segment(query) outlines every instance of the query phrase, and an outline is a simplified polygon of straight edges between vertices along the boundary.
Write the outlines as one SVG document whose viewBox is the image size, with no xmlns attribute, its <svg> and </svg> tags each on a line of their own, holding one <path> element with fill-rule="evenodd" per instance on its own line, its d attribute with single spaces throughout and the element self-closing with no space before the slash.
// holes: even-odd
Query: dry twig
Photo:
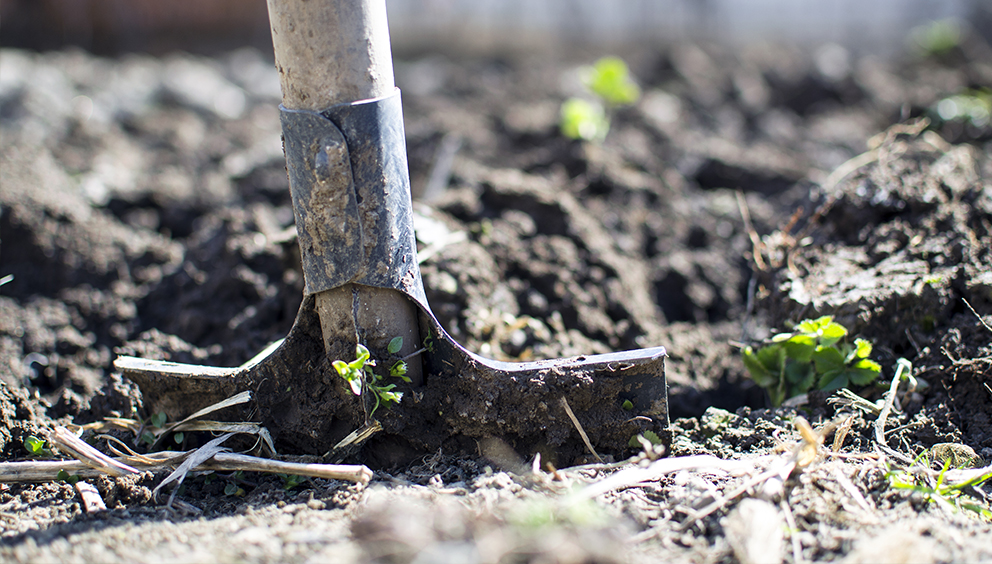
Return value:
<svg viewBox="0 0 992 564">
<path fill-rule="evenodd" d="M 906 359 L 899 359 L 895 373 L 890 385 L 890 388 L 886 395 L 884 403 L 878 418 L 875 423 L 875 436 L 877 447 L 887 454 L 896 458 L 907 464 L 912 464 L 912 460 L 895 450 L 890 448 L 885 441 L 885 425 L 890 412 L 891 412 L 898 388 L 904 371 L 912 370 L 911 364 Z"/>
<path fill-rule="evenodd" d="M 197 469 L 211 471 L 246 471 L 278 473 L 348 481 L 365 484 L 372 479 L 372 471 L 364 465 L 308 464 L 287 462 L 233 453 L 220 452 L 201 464 Z M 0 482 L 49 482 L 57 480 L 59 471 L 63 470 L 70 475 L 77 475 L 84 479 L 93 478 L 107 474 L 78 461 L 26 461 L 0 463 Z M 142 471 L 158 471 L 175 469 L 191 452 L 164 451 L 141 456 L 131 456 L 114 458 L 119 463 L 130 463 Z"/>
<path fill-rule="evenodd" d="M 589 451 L 599 463 L 604 463 L 603 459 L 598 454 L 592 445 L 585 431 L 571 409 L 564 395 L 561 399 L 561 404 L 569 418 L 570 418 L 581 437 L 586 447 Z"/>
<path fill-rule="evenodd" d="M 55 428 L 52 434 L 53 441 L 60 450 L 72 456 L 86 465 L 99 471 L 104 474 L 115 476 L 123 476 L 129 474 L 138 474 L 138 470 L 134 468 L 109 457 L 80 439 L 65 427 L 60 426 Z"/>
<path fill-rule="evenodd" d="M 968 308 L 978 319 L 981 324 L 992 333 L 992 327 L 988 323 L 984 321 L 983 317 L 979 314 L 977 312 L 965 298 L 962 298 L 962 300 Z"/>
</svg>

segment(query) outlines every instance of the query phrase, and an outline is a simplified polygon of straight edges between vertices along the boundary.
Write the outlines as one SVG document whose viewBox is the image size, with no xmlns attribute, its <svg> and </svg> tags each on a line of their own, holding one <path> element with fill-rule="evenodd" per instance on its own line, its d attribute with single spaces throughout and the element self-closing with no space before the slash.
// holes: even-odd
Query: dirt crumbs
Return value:
<svg viewBox="0 0 992 564">
<path fill-rule="evenodd" d="M 992 86 L 989 44 L 973 34 L 948 51 L 891 62 L 844 52 L 762 46 L 734 49 L 690 44 L 624 53 L 644 93 L 638 104 L 616 111 L 603 144 L 569 141 L 558 133 L 559 104 L 573 94 L 578 61 L 551 58 L 454 60 L 438 56 L 395 62 L 402 89 L 421 267 L 432 310 L 454 338 L 480 355 L 510 361 L 592 354 L 659 345 L 667 347 L 673 439 L 669 450 L 626 436 L 606 454 L 615 461 L 557 461 L 535 428 L 530 450 L 469 438 L 430 452 L 404 453 L 413 463 L 391 464 L 390 445 L 413 443 L 385 433 L 347 461 L 374 467 L 371 484 L 236 471 L 192 472 L 178 489 L 153 493 L 166 474 L 0 483 L 0 559 L 21 562 L 776 562 L 940 562 L 992 560 L 990 485 L 992 439 L 992 125 L 973 112 Z M 4 50 L 0 97 L 0 457 L 4 464 L 52 458 L 51 431 L 59 425 L 102 425 L 84 436 L 102 452 L 147 451 L 164 422 L 145 405 L 140 389 L 111 369 L 117 354 L 221 366 L 237 366 L 288 333 L 301 303 L 302 274 L 281 147 L 278 80 L 267 58 L 249 49 L 212 59 L 187 56 L 99 58 L 77 51 L 41 54 Z M 776 409 L 746 374 L 738 349 L 823 314 L 874 343 L 873 357 L 883 368 L 879 383 L 844 393 L 811 392 Z M 194 449 L 212 437 L 192 432 L 162 435 L 173 448 Z M 88 482 L 108 509 L 88 513 L 81 498 Z M 900 358 L 911 365 L 908 379 L 893 379 Z"/>
</svg>

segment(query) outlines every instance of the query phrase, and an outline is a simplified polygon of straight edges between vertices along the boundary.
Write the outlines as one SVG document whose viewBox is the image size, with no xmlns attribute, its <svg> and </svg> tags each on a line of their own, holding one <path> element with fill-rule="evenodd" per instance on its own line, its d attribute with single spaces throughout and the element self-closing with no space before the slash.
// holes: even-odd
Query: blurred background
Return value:
<svg viewBox="0 0 992 564">
<path fill-rule="evenodd" d="M 393 46 L 398 54 L 427 50 L 458 49 L 479 53 L 541 48 L 556 49 L 575 44 L 603 48 L 683 40 L 746 43 L 769 41 L 811 45 L 837 43 L 853 51 L 893 54 L 903 50 L 914 29 L 932 20 L 952 18 L 967 22 L 977 32 L 988 37 L 992 26 L 992 3 L 988 0 L 826 0 L 798 2 L 791 0 L 491 0 L 387 0 Z M 55 0 L 6 0 L 0 4 L 1 46 L 45 50 L 73 45 L 100 54 L 138 51 L 159 54 L 176 49 L 209 54 L 248 45 L 264 50 L 270 45 L 266 7 L 262 0 Z"/>
</svg>

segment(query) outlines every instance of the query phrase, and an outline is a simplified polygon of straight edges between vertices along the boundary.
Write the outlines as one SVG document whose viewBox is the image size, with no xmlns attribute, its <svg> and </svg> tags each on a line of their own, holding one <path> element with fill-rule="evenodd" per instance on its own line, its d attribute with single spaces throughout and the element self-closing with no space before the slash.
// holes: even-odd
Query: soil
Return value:
<svg viewBox="0 0 992 564">
<path fill-rule="evenodd" d="M 457 342 L 486 357 L 517 362 L 665 345 L 673 437 L 667 460 L 707 454 L 764 468 L 801 436 L 793 421 L 800 414 L 819 427 L 846 411 L 820 391 L 789 407 L 771 408 L 740 362 L 739 347 L 759 342 L 805 318 L 829 314 L 875 345 L 873 357 L 884 367 L 880 384 L 854 390 L 870 402 L 882 398 L 899 358 L 909 359 L 921 388 L 902 395 L 889 420 L 887 446 L 912 459 L 943 443 L 959 443 L 992 461 L 992 129 L 988 121 L 955 119 L 935 111 L 940 101 L 965 89 L 992 88 L 992 51 L 982 37 L 972 36 L 945 54 L 885 61 L 831 47 L 810 51 L 776 44 L 736 48 L 688 44 L 623 52 L 644 92 L 638 104 L 613 111 L 610 133 L 602 144 L 567 140 L 556 129 L 561 101 L 582 91 L 577 69 L 598 53 L 458 60 L 434 54 L 396 60 L 397 83 L 402 89 L 422 272 L 432 310 Z M 109 60 L 78 51 L 44 52 L 2 51 L 0 85 L 0 276 L 14 276 L 0 288 L 0 459 L 26 460 L 25 439 L 68 423 L 83 424 L 111 416 L 149 418 L 141 390 L 112 370 L 116 355 L 235 367 L 289 332 L 302 302 L 302 277 L 280 139 L 278 82 L 267 55 L 246 49 L 216 57 L 123 55 Z M 195 508 L 181 514 L 150 496 L 163 475 L 93 480 L 109 511 L 87 515 L 73 487 L 63 482 L 0 485 L 0 558 L 12 561 L 271 561 L 486 562 L 975 561 L 992 559 L 990 520 L 894 486 L 873 439 L 874 416 L 856 410 L 840 452 L 793 472 L 776 492 L 754 486 L 709 516 L 697 511 L 740 487 L 745 473 L 708 469 L 665 473 L 589 497 L 575 492 L 633 468 L 654 468 L 655 452 L 618 444 L 605 453 L 620 463 L 580 465 L 576 436 L 557 453 L 556 470 L 532 463 L 535 451 L 553 459 L 556 451 L 531 442 L 483 449 L 475 440 L 449 441 L 402 464 L 375 451 L 392 443 L 375 440 L 346 462 L 366 462 L 377 472 L 369 487 L 315 478 L 288 490 L 275 475 L 190 476 L 178 498 Z M 989 485 L 967 491 L 967 498 L 988 508 Z"/>
</svg>

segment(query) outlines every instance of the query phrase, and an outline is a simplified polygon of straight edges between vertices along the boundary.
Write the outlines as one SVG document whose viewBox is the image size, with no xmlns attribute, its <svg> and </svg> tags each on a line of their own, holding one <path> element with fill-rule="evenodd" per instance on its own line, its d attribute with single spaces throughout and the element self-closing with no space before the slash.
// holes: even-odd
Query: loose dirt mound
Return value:
<svg viewBox="0 0 992 564">
<path fill-rule="evenodd" d="M 899 356 L 909 359 L 926 387 L 905 395 L 889 418 L 887 446 L 913 458 L 941 443 L 962 443 L 992 461 L 992 334 L 977 315 L 992 313 L 992 131 L 986 123 L 940 118 L 936 104 L 963 89 L 992 86 L 987 44 L 974 38 L 941 57 L 886 63 L 833 50 L 810 53 L 775 46 L 732 50 L 690 45 L 627 54 L 645 94 L 636 106 L 618 111 L 602 146 L 565 140 L 557 131 L 559 104 L 576 90 L 576 61 L 420 59 L 395 65 L 404 103 L 424 279 L 433 311 L 457 340 L 483 355 L 509 361 L 666 345 L 675 436 L 671 455 L 713 455 L 751 465 L 746 472 L 709 466 L 662 472 L 645 452 L 640 468 L 655 468 L 649 480 L 603 490 L 602 481 L 638 466 L 597 464 L 553 473 L 531 470 L 528 452 L 441 452 L 412 466 L 380 468 L 370 489 L 317 478 L 287 491 L 275 476 L 191 476 L 179 497 L 202 510 L 201 515 L 173 515 L 151 501 L 150 489 L 163 477 L 94 481 L 111 511 L 88 517 L 68 483 L 1 486 L 2 556 L 15 560 L 198 561 L 413 560 L 611 562 L 638 560 L 875 560 L 878 555 L 928 561 L 992 559 L 992 528 L 963 509 L 954 514 L 932 496 L 898 489 L 875 453 L 874 414 L 851 416 L 840 455 L 798 470 L 778 490 L 746 486 L 746 476 L 762 476 L 800 436 L 793 423 L 798 413 L 821 425 L 842 411 L 824 394 L 812 393 L 799 408 L 766 409 L 766 395 L 747 378 L 736 347 L 805 317 L 830 314 L 873 342 L 887 381 Z M 114 415 L 147 418 L 139 389 L 111 372 L 115 354 L 228 366 L 240 364 L 289 330 L 301 302 L 302 282 L 279 133 L 276 74 L 260 54 L 247 50 L 211 60 L 184 56 L 100 59 L 78 52 L 35 54 L 4 50 L 0 86 L 0 276 L 14 275 L 0 290 L 0 449 L 4 461 L 25 458 L 24 439 L 66 422 L 81 424 Z M 589 484 L 602 489 L 584 498 L 568 495 Z M 613 454 L 621 459 L 639 450 L 618 444 Z M 872 387 L 858 392 L 875 402 L 884 389 Z M 710 515 L 702 510 L 723 498 L 728 503 Z M 988 506 L 981 489 L 963 494 Z M 759 553 L 746 541 L 767 538 Z"/>
</svg>

